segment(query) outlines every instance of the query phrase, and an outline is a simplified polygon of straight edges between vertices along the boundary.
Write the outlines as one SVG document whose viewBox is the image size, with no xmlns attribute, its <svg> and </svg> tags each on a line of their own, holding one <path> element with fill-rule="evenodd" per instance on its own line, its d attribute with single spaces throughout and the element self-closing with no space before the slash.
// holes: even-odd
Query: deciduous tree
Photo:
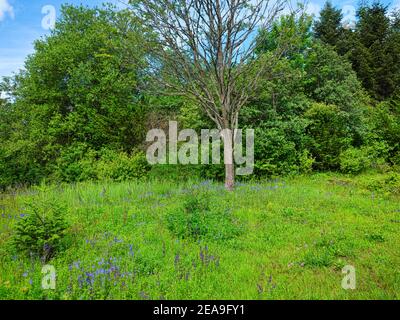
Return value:
<svg viewBox="0 0 400 320">
<path fill-rule="evenodd" d="M 187 96 L 194 100 L 213 121 L 219 129 L 226 133 L 224 137 L 226 184 L 227 190 L 234 190 L 235 170 L 233 160 L 233 150 L 230 146 L 234 144 L 235 131 L 238 127 L 240 111 L 256 88 L 261 75 L 265 74 L 280 54 L 284 52 L 285 40 L 274 53 L 255 60 L 257 43 L 256 34 L 258 28 L 268 29 L 286 6 L 286 0 L 257 0 L 253 1 L 247 0 L 135 0 L 130 2 L 134 11 L 144 24 L 157 33 L 156 48 L 153 52 L 157 62 L 153 64 L 155 68 L 155 74 L 163 80 L 163 85 L 171 91 Z"/>
</svg>

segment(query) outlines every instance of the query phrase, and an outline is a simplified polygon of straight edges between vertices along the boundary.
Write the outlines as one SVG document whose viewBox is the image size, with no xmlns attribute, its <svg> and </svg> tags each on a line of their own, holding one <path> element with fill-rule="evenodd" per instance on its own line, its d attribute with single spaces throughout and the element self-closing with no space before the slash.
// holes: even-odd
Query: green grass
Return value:
<svg viewBox="0 0 400 320">
<path fill-rule="evenodd" d="M 233 194 L 225 192 L 221 184 L 192 182 L 181 183 L 163 182 L 89 183 L 22 190 L 0 196 L 0 299 L 400 299 L 400 198 L 396 193 L 380 192 L 366 187 L 369 181 L 380 177 L 373 175 L 351 178 L 328 174 L 314 176 L 290 178 L 284 180 L 241 184 Z M 10 243 L 14 225 L 24 211 L 25 201 L 44 198 L 65 204 L 68 208 L 67 217 L 70 227 L 65 242 L 67 249 L 59 253 L 49 262 L 57 271 L 57 287 L 54 291 L 41 289 L 41 261 L 17 254 Z M 353 265 L 357 272 L 357 289 L 349 292 L 341 288 L 344 265 Z"/>
</svg>

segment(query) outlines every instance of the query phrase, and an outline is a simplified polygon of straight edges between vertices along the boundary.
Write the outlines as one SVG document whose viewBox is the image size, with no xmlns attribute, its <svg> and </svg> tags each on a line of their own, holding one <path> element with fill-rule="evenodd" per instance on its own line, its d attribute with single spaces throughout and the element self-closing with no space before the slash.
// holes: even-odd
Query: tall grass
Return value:
<svg viewBox="0 0 400 320">
<path fill-rule="evenodd" d="M 241 183 L 233 193 L 225 192 L 222 184 L 206 181 L 169 182 L 165 181 L 106 183 L 84 183 L 33 188 L 0 195 L 0 299 L 387 299 L 400 298 L 400 201 L 396 193 L 371 189 L 368 184 L 375 176 L 352 178 L 325 174 L 281 180 Z M 67 205 L 68 211 L 67 218 L 69 227 L 65 241 L 65 249 L 57 253 L 49 262 L 57 271 L 56 290 L 42 290 L 41 260 L 16 252 L 11 243 L 15 225 L 28 212 L 25 203 L 39 196 Z M 357 290 L 349 291 L 341 289 L 344 265 L 353 265 L 357 272 Z"/>
</svg>

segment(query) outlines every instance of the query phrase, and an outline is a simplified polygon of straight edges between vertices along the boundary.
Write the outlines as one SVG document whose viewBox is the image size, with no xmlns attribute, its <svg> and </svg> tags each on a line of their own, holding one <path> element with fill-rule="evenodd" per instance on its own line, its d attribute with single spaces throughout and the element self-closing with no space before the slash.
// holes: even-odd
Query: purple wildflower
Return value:
<svg viewBox="0 0 400 320">
<path fill-rule="evenodd" d="M 124 240 L 119 239 L 116 237 L 114 237 L 114 242 L 117 243 L 122 243 L 123 241 Z"/>
<path fill-rule="evenodd" d="M 180 256 L 178 253 L 175 257 L 174 265 L 175 264 L 176 266 L 179 262 L 180 260 Z"/>
<path fill-rule="evenodd" d="M 130 250 L 129 254 L 132 256 L 134 256 L 133 245 L 129 245 L 129 252 Z"/>
</svg>

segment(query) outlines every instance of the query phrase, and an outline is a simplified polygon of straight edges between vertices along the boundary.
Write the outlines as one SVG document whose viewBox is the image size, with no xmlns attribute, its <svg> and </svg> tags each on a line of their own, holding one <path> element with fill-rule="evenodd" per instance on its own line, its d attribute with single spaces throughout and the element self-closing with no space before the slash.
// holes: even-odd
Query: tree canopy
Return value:
<svg viewBox="0 0 400 320">
<path fill-rule="evenodd" d="M 134 1 L 131 8 L 122 10 L 108 5 L 98 8 L 64 5 L 61 16 L 51 34 L 35 42 L 35 52 L 27 58 L 24 70 L 2 81 L 0 87 L 0 187 L 39 183 L 44 179 L 52 181 L 76 181 L 107 178 L 122 180 L 152 175 L 165 176 L 171 175 L 187 177 L 188 171 L 148 165 L 144 157 L 146 132 L 156 127 L 165 128 L 170 120 L 178 120 L 181 127 L 188 126 L 198 131 L 204 128 L 253 128 L 256 133 L 255 156 L 255 175 L 260 178 L 285 174 L 332 170 L 340 171 L 369 170 L 383 165 L 400 166 L 399 106 L 400 96 L 400 12 L 391 12 L 380 2 L 360 4 L 355 30 L 343 27 L 342 12 L 327 2 L 318 20 L 302 12 L 277 14 L 279 8 L 271 9 L 272 19 L 263 25 L 257 24 L 251 29 L 238 26 L 244 17 L 231 14 L 237 1 L 218 1 L 227 7 L 213 8 L 215 14 L 207 15 L 208 1 L 164 1 L 144 11 L 143 3 L 156 4 L 152 1 Z M 168 5 L 170 11 L 177 14 L 178 20 L 168 17 L 159 22 L 166 28 L 171 19 L 179 30 L 167 40 L 156 26 L 154 17 L 163 17 L 162 5 Z M 220 179 L 225 175 L 223 166 L 192 166 L 189 173 L 201 177 Z M 195 12 L 187 12 L 188 5 L 214 27 L 202 25 L 197 35 L 189 34 L 196 20 L 180 26 L 184 19 L 196 17 Z M 244 42 L 229 40 L 229 34 L 248 30 L 252 48 L 248 48 Z M 218 11 L 235 20 L 218 20 Z M 249 49 L 246 59 L 239 58 Z M 365 161 L 372 156 L 378 161 Z M 142 11 L 135 10 L 140 3 Z"/>
</svg>

